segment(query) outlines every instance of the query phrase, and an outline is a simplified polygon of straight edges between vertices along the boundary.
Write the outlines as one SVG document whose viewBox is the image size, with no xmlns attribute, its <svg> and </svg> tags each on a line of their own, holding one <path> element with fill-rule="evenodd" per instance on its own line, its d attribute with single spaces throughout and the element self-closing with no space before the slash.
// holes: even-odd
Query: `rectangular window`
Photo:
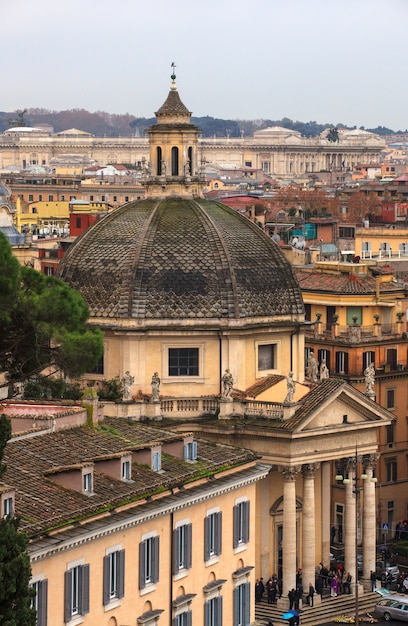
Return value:
<svg viewBox="0 0 408 626">
<path fill-rule="evenodd" d="M 319 349 L 318 352 L 318 360 L 321 366 L 322 362 L 324 362 L 329 370 L 330 370 L 330 353 L 328 350 L 324 349 Z"/>
<path fill-rule="evenodd" d="M 192 612 L 193 611 L 189 610 L 182 613 L 181 613 L 174 618 L 173 622 L 173 626 L 192 626 Z"/>
<path fill-rule="evenodd" d="M 47 608 L 48 586 L 48 580 L 41 580 L 37 581 L 31 585 L 35 593 L 32 599 L 31 606 L 36 612 L 37 616 L 36 626 L 47 626 Z"/>
<path fill-rule="evenodd" d="M 195 461 L 197 458 L 197 443 L 198 442 L 194 441 L 184 445 L 184 460 L 187 461 Z"/>
<path fill-rule="evenodd" d="M 248 543 L 249 539 L 249 525 L 250 501 L 243 501 L 234 506 L 233 511 L 233 547 L 236 548 L 240 546 Z"/>
<path fill-rule="evenodd" d="M 212 557 L 221 555 L 222 549 L 222 512 L 214 512 L 214 513 L 207 515 L 204 520 L 204 543 L 205 561 L 208 561 Z"/>
<path fill-rule="evenodd" d="M 355 239 L 354 238 L 355 234 L 355 230 L 354 227 L 345 227 L 340 226 L 339 229 L 339 238 Z"/>
<path fill-rule="evenodd" d="M 233 594 L 234 611 L 233 622 L 233 626 L 250 626 L 250 583 L 248 582 L 240 585 L 235 588 Z"/>
<path fill-rule="evenodd" d="M 269 174 L 270 172 L 270 162 L 268 161 L 263 161 L 261 164 L 262 171 L 266 174 Z"/>
<path fill-rule="evenodd" d="M 393 459 L 386 459 L 386 468 L 387 482 L 393 482 L 397 481 L 397 461 L 394 457 Z"/>
<path fill-rule="evenodd" d="M 159 581 L 159 536 L 155 536 L 146 539 L 139 544 L 139 589 L 144 589 L 147 585 L 155 583 Z"/>
<path fill-rule="evenodd" d="M 206 602 L 204 606 L 204 626 L 222 626 L 222 596 L 217 596 Z"/>
<path fill-rule="evenodd" d="M 106 606 L 115 598 L 119 599 L 124 597 L 124 584 L 125 562 L 125 550 L 119 550 L 111 553 L 104 557 L 103 566 L 103 604 Z"/>
<path fill-rule="evenodd" d="M 158 473 L 161 469 L 161 452 L 157 451 L 154 451 L 152 455 L 152 470 Z"/>
<path fill-rule="evenodd" d="M 258 371 L 262 371 L 276 369 L 276 344 L 268 344 L 264 345 L 258 345 Z"/>
<path fill-rule="evenodd" d="M 198 348 L 169 348 L 168 355 L 168 368 L 169 376 L 199 376 L 199 352 Z"/>
<path fill-rule="evenodd" d="M 102 355 L 94 369 L 89 373 L 104 375 L 104 356 Z"/>
<path fill-rule="evenodd" d="M 247 167 L 251 168 L 252 166 L 252 161 L 245 161 L 245 167 Z"/>
<path fill-rule="evenodd" d="M 123 462 L 122 463 L 122 479 L 127 481 L 131 480 L 131 465 L 130 461 L 125 461 Z"/>
<path fill-rule="evenodd" d="M 182 570 L 191 568 L 192 562 L 192 524 L 188 523 L 180 526 L 173 531 L 173 573 L 178 574 Z"/>
<path fill-rule="evenodd" d="M 48 195 L 48 201 L 51 202 L 53 201 L 53 195 Z"/>
<path fill-rule="evenodd" d="M 386 392 L 386 409 L 395 408 L 395 389 L 387 389 Z"/>
<path fill-rule="evenodd" d="M 389 447 L 393 447 L 393 446 L 395 442 L 395 424 L 393 423 L 386 426 L 386 442 L 388 446 Z"/>
<path fill-rule="evenodd" d="M 76 217 L 75 220 L 75 224 L 76 228 L 81 228 L 81 219 L 80 217 Z"/>
<path fill-rule="evenodd" d="M 39 194 L 38 197 L 38 201 L 42 201 L 43 197 L 42 199 L 42 194 Z"/>
<path fill-rule="evenodd" d="M 66 623 L 70 621 L 76 616 L 83 615 L 89 612 L 89 564 L 85 565 L 79 565 L 72 568 L 65 572 L 65 593 L 64 591 L 65 605 L 64 619 Z"/>
<path fill-rule="evenodd" d="M 94 196 L 92 195 L 90 195 L 90 200 L 91 202 L 94 201 Z"/>
<path fill-rule="evenodd" d="M 354 307 L 350 306 L 352 307 L 347 307 L 346 320 L 347 325 L 355 325 L 353 324 L 361 325 L 362 323 L 362 307 Z"/>
<path fill-rule="evenodd" d="M 365 351 L 367 352 L 363 352 L 363 364 L 362 373 L 364 373 L 365 369 L 371 365 L 372 364 L 376 365 L 375 364 L 375 352 L 373 351 Z"/>
<path fill-rule="evenodd" d="M 401 255 L 404 256 L 408 256 L 408 243 L 404 242 L 399 244 L 399 250 Z"/>
<path fill-rule="evenodd" d="M 29 194 L 28 197 L 28 201 L 31 202 L 33 201 L 33 194 Z"/>
<path fill-rule="evenodd" d="M 336 353 L 336 373 L 341 374 L 348 374 L 348 353 L 343 351 L 339 351 L 337 352 Z"/>
<path fill-rule="evenodd" d="M 13 497 L 9 497 L 4 499 L 3 504 L 3 517 L 5 518 L 13 515 Z"/>
<path fill-rule="evenodd" d="M 89 472 L 83 475 L 83 487 L 84 493 L 89 494 L 91 494 L 93 489 L 92 488 L 92 474 L 93 473 Z"/>
</svg>

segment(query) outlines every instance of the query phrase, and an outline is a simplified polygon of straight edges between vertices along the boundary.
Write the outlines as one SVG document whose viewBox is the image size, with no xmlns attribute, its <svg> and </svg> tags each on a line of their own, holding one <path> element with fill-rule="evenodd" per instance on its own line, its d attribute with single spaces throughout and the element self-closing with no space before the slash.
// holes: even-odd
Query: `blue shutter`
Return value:
<svg viewBox="0 0 408 626">
<path fill-rule="evenodd" d="M 240 506 L 236 504 L 233 508 L 233 546 L 234 550 L 238 545 L 239 541 L 239 532 L 240 510 Z"/>
<path fill-rule="evenodd" d="M 80 607 L 80 611 L 81 615 L 89 613 L 89 580 L 90 564 L 85 564 L 80 569 L 80 586 L 81 594 Z"/>
<path fill-rule="evenodd" d="M 210 559 L 210 519 L 207 515 L 204 519 L 204 560 L 207 561 Z"/>
<path fill-rule="evenodd" d="M 118 553 L 118 570 L 117 568 L 118 576 L 118 598 L 123 598 L 125 594 L 124 590 L 125 580 L 125 550 L 120 550 Z"/>
<path fill-rule="evenodd" d="M 187 461 L 189 458 L 189 448 L 188 444 L 185 444 L 183 448 L 183 451 L 184 461 Z"/>
<path fill-rule="evenodd" d="M 110 600 L 110 558 L 112 558 L 108 555 L 103 558 L 103 605 L 105 606 L 109 604 Z"/>
<path fill-rule="evenodd" d="M 239 587 L 236 587 L 233 592 L 233 626 L 241 626 L 239 622 L 240 608 L 240 591 Z"/>
<path fill-rule="evenodd" d="M 47 626 L 47 617 L 48 595 L 48 580 L 45 579 L 39 582 L 38 589 L 38 601 L 37 624 L 39 626 Z"/>
<path fill-rule="evenodd" d="M 192 524 L 190 523 L 186 525 L 185 530 L 185 565 L 186 569 L 190 569 L 192 565 Z"/>
<path fill-rule="evenodd" d="M 189 609 L 186 613 L 186 615 L 185 626 L 192 626 L 192 611 L 190 610 Z"/>
<path fill-rule="evenodd" d="M 204 626 L 212 626 L 211 621 L 211 602 L 209 601 L 204 604 Z"/>
<path fill-rule="evenodd" d="M 197 458 L 197 443 L 198 442 L 194 441 L 192 443 L 192 457 L 191 455 L 192 460 L 196 460 Z"/>
<path fill-rule="evenodd" d="M 215 535 L 216 547 L 216 551 L 215 551 L 217 555 L 221 555 L 222 551 L 222 512 L 220 512 L 216 514 L 216 531 Z"/>
<path fill-rule="evenodd" d="M 159 581 L 159 556 L 160 540 L 159 536 L 152 537 L 152 568 L 153 582 L 155 583 Z"/>
<path fill-rule="evenodd" d="M 214 598 L 215 604 L 215 625 L 213 626 L 222 626 L 223 606 L 223 600 L 222 596 L 217 596 L 219 597 Z"/>
<path fill-rule="evenodd" d="M 179 560 L 178 558 L 180 542 L 180 528 L 177 528 L 173 530 L 173 573 L 174 575 L 178 573 L 179 571 Z"/>
<path fill-rule="evenodd" d="M 249 542 L 250 532 L 250 500 L 243 502 L 243 540 L 246 544 L 247 543 Z"/>
<path fill-rule="evenodd" d="M 243 610 L 244 622 L 244 626 L 250 626 L 250 583 L 248 582 L 243 584 Z"/>
<path fill-rule="evenodd" d="M 139 543 L 139 589 L 144 589 L 146 585 L 145 559 L 146 549 L 146 543 L 147 542 L 143 541 Z"/>
<path fill-rule="evenodd" d="M 72 588 L 72 570 L 67 570 L 64 575 L 64 622 L 70 622 L 72 615 L 72 606 L 71 602 Z"/>
</svg>

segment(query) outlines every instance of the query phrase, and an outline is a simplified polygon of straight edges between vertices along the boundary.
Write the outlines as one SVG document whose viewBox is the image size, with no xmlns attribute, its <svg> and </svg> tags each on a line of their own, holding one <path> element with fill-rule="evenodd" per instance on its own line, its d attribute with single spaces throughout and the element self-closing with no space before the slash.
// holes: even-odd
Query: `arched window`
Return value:
<svg viewBox="0 0 408 626">
<path fill-rule="evenodd" d="M 179 152 L 178 147 L 172 147 L 171 153 L 172 159 L 171 168 L 171 172 L 172 176 L 178 176 L 179 174 Z"/>
<path fill-rule="evenodd" d="M 161 147 L 157 147 L 156 151 L 157 155 L 157 174 L 159 177 L 162 173 L 162 151 Z"/>
</svg>

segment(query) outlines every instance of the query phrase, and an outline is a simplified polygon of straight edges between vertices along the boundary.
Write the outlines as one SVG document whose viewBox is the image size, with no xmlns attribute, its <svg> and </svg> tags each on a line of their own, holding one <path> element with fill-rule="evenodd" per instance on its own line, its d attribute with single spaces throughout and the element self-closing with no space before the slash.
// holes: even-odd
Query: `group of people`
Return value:
<svg viewBox="0 0 408 626">
<path fill-rule="evenodd" d="M 273 574 L 264 585 L 263 577 L 257 580 L 255 586 L 255 600 L 257 603 L 262 601 L 265 591 L 267 595 L 267 600 L 268 604 L 275 604 L 282 594 L 282 590 L 281 583 L 278 579 L 277 575 Z"/>
<path fill-rule="evenodd" d="M 351 587 L 352 577 L 350 573 L 344 569 L 340 563 L 338 563 L 335 569 L 328 570 L 322 563 L 318 563 L 316 575 L 316 590 L 321 596 L 325 588 L 329 588 L 331 597 L 336 597 L 341 594 L 351 594 Z"/>
</svg>

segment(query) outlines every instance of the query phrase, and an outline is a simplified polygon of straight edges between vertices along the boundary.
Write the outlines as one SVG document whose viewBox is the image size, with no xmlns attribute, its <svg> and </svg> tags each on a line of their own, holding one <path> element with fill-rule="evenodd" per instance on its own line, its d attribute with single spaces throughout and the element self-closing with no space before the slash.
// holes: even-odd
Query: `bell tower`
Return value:
<svg viewBox="0 0 408 626">
<path fill-rule="evenodd" d="M 198 155 L 198 137 L 200 130 L 191 123 L 191 113 L 182 102 L 176 88 L 175 64 L 172 63 L 171 87 L 167 99 L 155 114 L 158 122 L 148 129 L 150 149 L 150 164 L 144 164 L 142 182 L 146 185 L 147 196 L 167 196 L 171 195 L 184 196 L 201 196 L 205 178 L 204 174 L 201 170 Z"/>
</svg>

